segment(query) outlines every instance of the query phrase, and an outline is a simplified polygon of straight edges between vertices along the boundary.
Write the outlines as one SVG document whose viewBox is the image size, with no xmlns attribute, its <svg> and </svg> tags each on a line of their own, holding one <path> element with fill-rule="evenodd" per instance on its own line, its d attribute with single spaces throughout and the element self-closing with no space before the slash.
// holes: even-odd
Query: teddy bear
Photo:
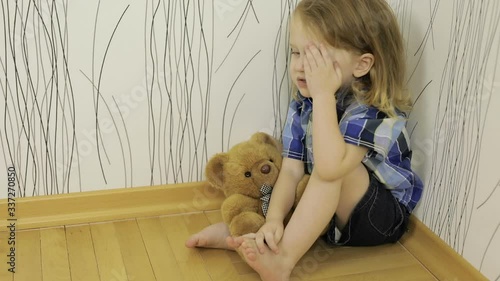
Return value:
<svg viewBox="0 0 500 281">
<path fill-rule="evenodd" d="M 221 212 L 223 220 L 228 226 L 232 236 L 240 236 L 244 234 L 257 232 L 264 223 L 272 189 L 277 179 L 282 164 L 281 145 L 275 138 L 265 133 L 259 132 L 252 135 L 250 139 L 234 145 L 227 153 L 219 153 L 210 158 L 206 166 L 205 172 L 208 183 L 223 192 L 226 197 L 221 206 Z M 294 207 L 296 206 L 305 189 L 309 176 L 305 175 L 297 186 Z"/>
</svg>

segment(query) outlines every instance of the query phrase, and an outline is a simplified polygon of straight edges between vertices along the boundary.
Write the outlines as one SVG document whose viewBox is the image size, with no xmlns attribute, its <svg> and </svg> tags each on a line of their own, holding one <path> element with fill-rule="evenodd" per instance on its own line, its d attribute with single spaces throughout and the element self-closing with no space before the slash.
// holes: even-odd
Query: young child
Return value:
<svg viewBox="0 0 500 281">
<path fill-rule="evenodd" d="M 365 246 L 396 242 L 405 233 L 409 215 L 421 197 L 423 184 L 411 168 L 411 153 L 406 125 L 406 114 L 411 107 L 410 97 L 405 90 L 405 64 L 402 38 L 394 15 L 385 0 L 302 0 L 293 13 L 290 25 L 291 62 L 290 69 L 291 78 L 298 91 L 291 102 L 283 134 L 283 161 L 281 171 L 273 191 L 265 225 L 255 234 L 233 238 L 223 223 L 210 226 L 186 241 L 188 247 L 213 247 L 238 249 L 252 268 L 256 270 L 264 281 L 289 280 L 293 268 L 328 225 L 325 240 L 334 245 Z M 295 187 L 305 172 L 312 174 L 308 185 L 291 219 L 285 229 L 282 221 L 294 202 Z M 335 226 L 342 231 L 340 237 L 335 237 Z"/>
</svg>

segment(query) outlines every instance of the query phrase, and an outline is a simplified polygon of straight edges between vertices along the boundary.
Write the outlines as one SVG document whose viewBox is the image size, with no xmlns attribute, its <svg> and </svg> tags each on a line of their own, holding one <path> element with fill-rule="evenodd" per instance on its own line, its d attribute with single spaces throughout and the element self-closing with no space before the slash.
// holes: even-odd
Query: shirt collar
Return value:
<svg viewBox="0 0 500 281">
<path fill-rule="evenodd" d="M 298 102 L 304 105 L 304 106 L 311 107 L 312 103 L 312 98 L 308 97 L 303 97 L 305 96 L 301 95 L 300 91 L 297 91 L 297 98 Z"/>
</svg>

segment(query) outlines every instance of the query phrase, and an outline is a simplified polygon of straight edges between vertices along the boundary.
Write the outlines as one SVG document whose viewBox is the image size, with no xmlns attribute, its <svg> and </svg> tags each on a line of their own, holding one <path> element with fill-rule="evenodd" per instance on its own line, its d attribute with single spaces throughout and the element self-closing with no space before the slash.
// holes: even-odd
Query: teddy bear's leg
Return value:
<svg viewBox="0 0 500 281">
<path fill-rule="evenodd" d="M 240 194 L 233 194 L 224 200 L 221 207 L 221 212 L 224 222 L 229 225 L 233 220 L 237 216 L 244 212 L 255 212 L 255 213 L 259 212 L 259 200 Z"/>
<path fill-rule="evenodd" d="M 230 232 L 232 236 L 240 236 L 249 233 L 256 233 L 265 222 L 265 218 L 261 215 L 257 213 L 253 212 L 242 212 L 233 218 L 229 226 Z"/>
</svg>

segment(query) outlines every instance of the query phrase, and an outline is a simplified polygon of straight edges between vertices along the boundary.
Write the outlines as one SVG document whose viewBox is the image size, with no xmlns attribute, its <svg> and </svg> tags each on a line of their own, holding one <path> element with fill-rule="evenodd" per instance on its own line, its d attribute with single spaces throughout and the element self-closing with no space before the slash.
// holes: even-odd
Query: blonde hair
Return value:
<svg viewBox="0 0 500 281">
<path fill-rule="evenodd" d="M 368 74 L 354 80 L 351 86 L 355 98 L 360 102 L 374 106 L 385 113 L 390 117 L 396 116 L 396 109 L 402 112 L 408 112 L 412 106 L 409 94 L 405 88 L 406 68 L 403 41 L 396 18 L 386 0 L 302 0 L 296 8 L 293 15 L 298 17 L 306 28 L 323 39 L 333 47 L 354 52 L 358 54 L 371 53 L 374 57 L 374 64 Z"/>
</svg>

